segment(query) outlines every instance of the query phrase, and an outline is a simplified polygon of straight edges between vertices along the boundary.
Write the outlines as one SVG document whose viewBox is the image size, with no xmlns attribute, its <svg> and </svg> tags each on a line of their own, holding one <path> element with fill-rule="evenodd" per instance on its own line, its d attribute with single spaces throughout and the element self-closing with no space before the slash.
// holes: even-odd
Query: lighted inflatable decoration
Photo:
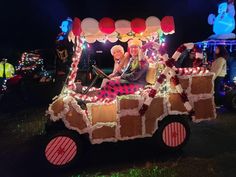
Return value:
<svg viewBox="0 0 236 177">
<path fill-rule="evenodd" d="M 75 139 L 71 131 L 69 134 L 61 132 L 48 140 L 45 149 L 45 158 L 51 165 L 60 167 L 71 164 L 76 157 L 79 157 L 82 152 L 83 140 L 81 137 L 87 133 L 89 141 L 93 144 L 99 144 L 105 142 L 116 142 L 121 140 L 125 140 L 155 136 L 157 143 L 163 148 L 170 150 L 176 150 L 183 147 L 187 141 L 190 133 L 186 116 L 196 122 L 212 119 L 216 118 L 215 108 L 213 94 L 213 74 L 204 68 L 175 68 L 174 64 L 184 49 L 194 49 L 196 46 L 192 43 L 181 45 L 171 58 L 164 52 L 160 52 L 161 43 L 159 39 L 161 33 L 173 33 L 174 29 L 174 23 L 173 18 L 165 18 L 163 24 L 157 17 L 148 17 L 146 21 L 139 19 L 132 20 L 131 23 L 126 20 L 119 20 L 115 22 L 115 31 L 113 32 L 113 23 L 110 19 L 104 20 L 110 24 L 101 28 L 102 23 L 96 23 L 95 19 L 87 18 L 81 22 L 81 31 L 80 28 L 80 20 L 73 24 L 73 33 L 69 36 L 70 40 L 75 41 L 73 60 L 70 73 L 67 84 L 59 95 L 49 107 L 47 112 L 50 116 L 50 120 L 54 122 L 49 128 L 57 125 L 57 123 L 63 122 L 66 128 L 74 131 L 78 137 Z M 136 38 L 141 40 L 147 44 L 143 49 L 144 53 L 153 52 L 152 58 L 145 56 L 151 61 L 146 79 L 149 84 L 143 89 L 138 90 L 133 94 L 118 96 L 114 99 L 107 98 L 98 100 L 95 93 L 100 89 L 92 87 L 84 95 L 83 92 L 88 87 L 83 87 L 81 92 L 77 92 L 77 84 L 75 81 L 78 69 L 77 66 L 80 60 L 83 42 L 89 38 L 98 39 L 104 34 L 105 40 L 109 39 L 109 35 L 122 41 L 127 41 L 127 38 L 132 39 Z M 201 51 L 198 51 L 195 58 L 201 60 L 203 57 Z M 96 31 L 100 29 L 104 31 L 107 28 L 106 34 Z M 101 75 L 105 75 L 100 70 L 95 69 Z M 94 24 L 96 30 L 91 30 Z"/>
<path fill-rule="evenodd" d="M 235 18 L 234 20 L 235 12 L 234 3 L 232 2 L 226 3 L 228 2 L 224 2 L 218 5 L 218 14 L 216 17 L 214 14 L 210 14 L 208 17 L 208 23 L 211 25 L 213 25 L 213 32 L 216 33 L 208 38 L 212 39 L 230 39 L 235 38 L 235 34 L 233 33 L 232 33 L 235 28 Z"/>
<path fill-rule="evenodd" d="M 71 30 L 72 26 L 72 22 L 73 22 L 71 18 L 68 17 L 67 19 L 61 22 L 61 27 L 60 25 L 61 33 L 58 35 L 57 40 L 60 41 L 61 41 L 65 39 L 66 37 L 67 39 L 68 34 Z"/>
</svg>

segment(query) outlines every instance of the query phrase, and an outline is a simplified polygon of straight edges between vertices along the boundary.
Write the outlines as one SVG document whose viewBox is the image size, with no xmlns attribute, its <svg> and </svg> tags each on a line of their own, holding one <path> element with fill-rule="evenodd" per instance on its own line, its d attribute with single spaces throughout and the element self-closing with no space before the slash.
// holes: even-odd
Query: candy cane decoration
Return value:
<svg viewBox="0 0 236 177">
<path fill-rule="evenodd" d="M 78 69 L 78 64 L 79 64 L 82 52 L 82 43 L 80 42 L 78 37 L 76 37 L 75 50 L 72 58 L 71 71 L 68 82 L 68 88 L 73 90 L 76 89 L 76 86 L 74 82 L 75 81 Z"/>
<path fill-rule="evenodd" d="M 150 91 L 147 98 L 145 99 L 143 104 L 140 110 L 139 111 L 140 115 L 144 115 L 150 105 L 156 94 L 159 90 L 160 86 L 162 85 L 164 81 L 167 77 L 167 75 L 171 70 L 174 75 L 175 73 L 176 72 L 172 69 L 174 66 L 174 59 L 172 58 L 168 60 L 167 61 L 165 57 L 164 59 L 166 67 L 165 68 L 160 75 L 157 80 L 154 86 Z M 161 55 L 160 57 L 162 57 Z"/>
<path fill-rule="evenodd" d="M 193 67 L 201 66 L 203 59 L 203 55 L 202 50 L 193 43 L 186 43 L 184 44 L 183 44 L 179 47 L 178 48 L 174 54 L 173 54 L 172 58 L 176 61 L 177 61 L 183 52 L 188 49 L 188 50 L 192 50 L 191 49 L 195 52 L 195 56 L 193 64 Z"/>
<path fill-rule="evenodd" d="M 207 68 L 203 67 L 196 67 L 194 68 L 176 68 L 176 74 L 181 75 L 187 75 L 200 74 L 204 74 L 209 73 L 209 70 Z"/>
<path fill-rule="evenodd" d="M 95 102 L 100 101 L 96 95 L 94 96 L 90 96 L 86 94 L 78 93 L 72 93 L 74 92 L 70 93 L 71 96 L 79 100 L 87 101 L 91 102 Z M 99 91 L 100 89 L 93 87 L 88 90 L 90 91 Z"/>
<path fill-rule="evenodd" d="M 156 83 L 152 89 L 150 91 L 148 95 L 148 98 L 145 99 L 143 104 L 140 110 L 139 111 L 140 115 L 144 115 L 150 105 L 156 94 L 158 92 L 161 85 L 167 77 L 167 74 L 170 73 L 171 75 L 171 77 L 174 82 L 175 87 L 177 91 L 180 95 L 182 102 L 183 102 L 186 109 L 191 117 L 194 118 L 194 111 L 192 107 L 189 102 L 187 95 L 182 88 L 182 86 L 180 85 L 178 77 L 176 75 L 177 68 L 175 68 L 174 64 L 179 58 L 183 51 L 187 49 L 195 49 L 196 53 L 196 59 L 194 60 L 198 61 L 203 59 L 203 55 L 200 50 L 197 49 L 196 45 L 195 45 L 192 43 L 188 43 L 181 45 L 170 59 L 167 60 L 167 57 L 159 56 L 160 57 L 164 59 L 166 67 L 158 78 Z"/>
<path fill-rule="evenodd" d="M 171 78 L 174 85 L 176 89 L 176 90 L 179 94 L 183 103 L 184 103 L 184 106 L 189 113 L 192 118 L 194 118 L 193 116 L 194 112 L 192 106 L 190 105 L 188 97 L 186 93 L 182 88 L 182 86 L 181 86 L 178 78 L 177 75 L 173 75 L 175 76 L 171 76 L 173 77 Z"/>
<path fill-rule="evenodd" d="M 167 74 L 170 73 L 173 79 L 174 76 L 176 84 L 176 89 L 177 91 L 180 95 L 186 109 L 189 113 L 189 114 L 192 118 L 194 114 L 194 112 L 191 105 L 190 104 L 187 95 L 183 90 L 180 84 L 179 85 L 179 80 L 174 69 L 174 59 L 172 58 L 165 62 L 166 66 L 166 67 L 161 74 L 157 80 L 156 84 L 154 86 L 150 91 L 147 98 L 145 99 L 143 104 L 140 110 L 139 111 L 140 115 L 144 115 L 147 110 L 149 107 L 157 92 L 158 92 L 161 85 L 167 77 Z"/>
</svg>

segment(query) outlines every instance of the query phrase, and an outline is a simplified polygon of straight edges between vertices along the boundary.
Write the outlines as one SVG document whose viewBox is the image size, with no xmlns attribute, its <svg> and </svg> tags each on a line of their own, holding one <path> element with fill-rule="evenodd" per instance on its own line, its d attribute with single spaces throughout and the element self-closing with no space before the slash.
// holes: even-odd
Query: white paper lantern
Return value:
<svg viewBox="0 0 236 177">
<path fill-rule="evenodd" d="M 99 30 L 98 21 L 96 19 L 92 18 L 86 18 L 82 20 L 81 24 L 81 28 L 84 33 L 96 34 Z"/>
<path fill-rule="evenodd" d="M 130 22 L 127 20 L 117 20 L 115 23 L 116 31 L 121 34 L 126 34 L 130 32 L 131 30 Z"/>
<path fill-rule="evenodd" d="M 158 18 L 154 16 L 151 16 L 147 18 L 146 21 L 146 31 L 150 33 L 158 31 L 161 27 L 159 18 Z"/>
</svg>

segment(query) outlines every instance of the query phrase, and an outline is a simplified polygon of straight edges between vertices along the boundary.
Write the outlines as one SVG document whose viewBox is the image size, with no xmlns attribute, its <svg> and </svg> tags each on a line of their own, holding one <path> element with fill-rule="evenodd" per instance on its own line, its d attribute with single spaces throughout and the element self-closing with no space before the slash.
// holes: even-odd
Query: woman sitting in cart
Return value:
<svg viewBox="0 0 236 177">
<path fill-rule="evenodd" d="M 127 66 L 129 62 L 129 54 L 128 52 L 124 52 L 124 48 L 120 45 L 116 45 L 112 47 L 111 50 L 110 50 L 114 60 L 114 66 L 113 71 L 109 76 L 109 78 L 115 80 L 118 75 L 119 77 Z M 104 87 L 107 81 L 110 81 L 106 78 L 104 78 L 102 82 L 101 87 Z"/>
<path fill-rule="evenodd" d="M 98 96 L 99 99 L 106 99 L 104 98 L 114 99 L 118 95 L 132 94 L 136 92 L 139 88 L 143 88 L 146 84 L 146 75 L 148 68 L 148 64 L 146 60 L 144 58 L 141 51 L 142 43 L 141 41 L 137 39 L 133 39 L 128 42 L 129 51 L 131 56 L 127 65 L 123 72 L 114 80 L 109 80 L 101 89 Z"/>
</svg>

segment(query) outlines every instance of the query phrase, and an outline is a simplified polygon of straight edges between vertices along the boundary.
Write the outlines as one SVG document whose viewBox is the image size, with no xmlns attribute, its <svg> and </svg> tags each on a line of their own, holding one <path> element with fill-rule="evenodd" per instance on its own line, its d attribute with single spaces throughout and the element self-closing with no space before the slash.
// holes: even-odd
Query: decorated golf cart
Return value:
<svg viewBox="0 0 236 177">
<path fill-rule="evenodd" d="M 65 86 L 62 91 L 49 107 L 47 112 L 50 117 L 47 126 L 47 131 L 51 136 L 45 146 L 45 158 L 52 166 L 62 167 L 72 164 L 76 158 L 81 156 L 85 138 L 92 144 L 99 144 L 105 142 L 113 142 L 136 139 L 137 138 L 153 137 L 161 148 L 168 150 L 176 150 L 182 148 L 186 143 L 190 134 L 190 130 L 188 121 L 198 122 L 216 118 L 213 91 L 213 74 L 203 67 L 183 68 L 176 68 L 175 63 L 184 50 L 191 49 L 195 50 L 195 63 L 199 63 L 203 58 L 202 52 L 192 43 L 184 44 L 180 46 L 171 58 L 161 50 L 162 43 L 161 34 L 170 34 L 174 32 L 174 24 L 173 17 L 164 17 L 161 21 L 156 17 L 150 16 L 146 20 L 138 18 L 132 20 L 131 22 L 127 20 L 119 20 L 115 22 L 109 18 L 103 18 L 99 22 L 92 18 L 85 18 L 82 22 L 77 18 L 75 18 L 69 37 L 74 43 L 74 54 L 72 59 L 71 72 L 68 77 Z M 142 49 L 147 60 L 150 61 L 148 70 L 146 76 L 147 85 L 131 94 L 121 95 L 114 98 L 109 98 L 99 99 L 97 94 L 101 88 L 92 87 L 98 77 L 108 78 L 106 74 L 101 70 L 95 66 L 92 67 L 97 76 L 90 86 L 84 87 L 76 81 L 76 77 L 78 70 L 77 66 L 80 61 L 81 54 L 84 43 L 92 43 L 96 41 L 104 42 L 105 41 L 115 42 L 119 40 L 123 43 L 134 38 L 142 41 L 144 47 Z"/>
</svg>

